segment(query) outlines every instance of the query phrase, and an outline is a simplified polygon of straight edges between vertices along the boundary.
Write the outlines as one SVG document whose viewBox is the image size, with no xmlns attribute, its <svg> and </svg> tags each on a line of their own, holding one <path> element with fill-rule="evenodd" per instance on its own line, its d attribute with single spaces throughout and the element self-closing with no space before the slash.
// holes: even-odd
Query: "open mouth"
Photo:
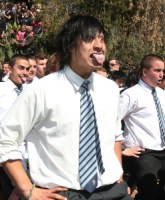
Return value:
<svg viewBox="0 0 165 200">
<path fill-rule="evenodd" d="M 91 54 L 90 57 L 94 62 L 95 63 L 101 65 L 102 65 L 105 60 L 105 56 L 102 54 Z"/>
</svg>

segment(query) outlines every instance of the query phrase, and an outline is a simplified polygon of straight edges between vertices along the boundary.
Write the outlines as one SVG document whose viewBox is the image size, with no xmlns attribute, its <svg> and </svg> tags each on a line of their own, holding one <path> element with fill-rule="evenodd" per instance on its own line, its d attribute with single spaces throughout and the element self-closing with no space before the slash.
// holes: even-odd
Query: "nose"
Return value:
<svg viewBox="0 0 165 200">
<path fill-rule="evenodd" d="M 25 77 L 26 75 L 27 77 L 29 70 L 25 70 L 24 73 Z"/>
<path fill-rule="evenodd" d="M 94 49 L 96 49 L 100 51 L 101 50 L 105 48 L 105 44 L 104 40 L 101 39 L 103 38 L 97 37 L 96 37 L 93 42 L 94 42 Z"/>
<path fill-rule="evenodd" d="M 25 68 L 23 71 L 23 75 L 26 76 L 27 76 L 30 70 L 30 68 Z"/>
</svg>

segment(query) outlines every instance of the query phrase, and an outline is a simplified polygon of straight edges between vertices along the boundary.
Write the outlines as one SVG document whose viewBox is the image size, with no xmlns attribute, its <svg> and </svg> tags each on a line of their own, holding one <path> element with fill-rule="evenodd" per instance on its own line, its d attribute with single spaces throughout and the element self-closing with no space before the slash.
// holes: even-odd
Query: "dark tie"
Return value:
<svg viewBox="0 0 165 200">
<path fill-rule="evenodd" d="M 98 164 L 98 169 L 101 174 L 105 171 L 102 160 L 99 137 L 95 115 L 94 107 L 93 102 L 91 96 L 88 92 L 88 87 L 89 81 L 84 81 L 84 82 L 81 87 L 82 89 L 81 97 L 80 102 L 80 134 L 79 155 L 79 167 L 80 185 L 86 190 L 91 193 L 92 192 L 96 189 L 98 177 L 97 176 L 97 166 Z"/>
<path fill-rule="evenodd" d="M 18 87 L 14 88 L 14 89 L 18 96 L 21 92 L 22 90 L 22 86 L 20 89 Z"/>
<path fill-rule="evenodd" d="M 165 144 L 165 116 L 162 109 L 160 102 L 157 96 L 156 90 L 154 89 L 153 88 L 152 93 L 155 104 L 157 112 L 158 120 L 159 120 L 159 124 L 161 135 L 162 143 Z"/>
</svg>

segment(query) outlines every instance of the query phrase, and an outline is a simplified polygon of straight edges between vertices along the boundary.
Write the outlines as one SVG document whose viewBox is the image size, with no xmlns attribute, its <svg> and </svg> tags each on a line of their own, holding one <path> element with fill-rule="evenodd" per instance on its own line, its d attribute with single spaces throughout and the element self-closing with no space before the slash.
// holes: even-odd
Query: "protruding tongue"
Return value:
<svg viewBox="0 0 165 200">
<path fill-rule="evenodd" d="M 93 56 L 99 64 L 103 64 L 103 63 L 105 60 L 105 56 L 102 54 L 93 54 Z"/>
<path fill-rule="evenodd" d="M 28 78 L 24 76 L 22 77 L 21 78 L 23 83 L 25 83 L 27 79 Z"/>
</svg>

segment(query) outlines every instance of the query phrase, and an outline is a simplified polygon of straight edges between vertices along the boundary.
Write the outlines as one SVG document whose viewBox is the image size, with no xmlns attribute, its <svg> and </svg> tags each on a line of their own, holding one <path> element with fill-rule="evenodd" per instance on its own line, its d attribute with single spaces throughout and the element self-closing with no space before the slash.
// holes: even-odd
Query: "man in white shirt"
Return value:
<svg viewBox="0 0 165 200">
<path fill-rule="evenodd" d="M 37 56 L 36 54 L 36 62 L 37 66 L 36 77 L 39 79 L 45 76 L 46 67 L 47 59 L 46 55 L 42 54 L 38 54 Z"/>
<path fill-rule="evenodd" d="M 124 144 L 126 148 L 140 147 L 146 151 L 139 151 L 139 158 L 133 157 L 132 161 L 134 172 L 136 178 L 138 189 L 138 193 L 135 200 L 158 200 L 159 197 L 162 200 L 164 198 L 157 196 L 161 194 L 158 192 L 158 188 L 157 179 L 165 177 L 165 145 L 163 137 L 163 132 L 160 125 L 163 123 L 159 121 L 159 116 L 154 99 L 153 93 L 156 89 L 156 91 L 163 113 L 165 113 L 165 94 L 163 90 L 158 87 L 162 81 L 164 68 L 164 63 L 163 59 L 159 56 L 154 54 L 150 54 L 145 56 L 142 60 L 139 74 L 140 78 L 139 83 L 132 87 L 126 90 L 122 93 L 120 98 L 121 118 L 124 119 L 125 124 L 124 135 Z M 164 174 L 159 177 L 158 175 L 160 172 Z"/>
<path fill-rule="evenodd" d="M 18 92 L 22 91 L 23 85 L 26 81 L 28 71 L 30 66 L 29 65 L 28 59 L 24 56 L 20 55 L 15 55 L 10 59 L 9 64 L 9 66 L 11 71 L 9 77 L 9 79 L 5 82 L 0 83 L 0 121 L 2 121 L 2 120 L 5 115 L 13 105 L 13 104 L 18 96 Z M 1 185 L 0 186 L 0 190 L 2 193 L 5 199 L 8 199 L 9 196 L 13 188 L 13 187 L 10 181 L 2 169 L 2 167 L 0 167 L 0 181 Z"/>
<path fill-rule="evenodd" d="M 26 84 L 30 84 L 36 81 L 36 80 L 40 80 L 36 77 L 37 68 L 36 57 L 34 56 L 29 56 L 28 58 L 30 66 L 30 67 L 27 78 Z"/>
<path fill-rule="evenodd" d="M 26 82 L 27 78 L 27 75 L 30 67 L 29 64 L 28 58 L 24 57 L 26 56 L 19 55 L 15 55 L 10 59 L 9 63 L 10 69 L 11 67 L 11 72 L 9 78 L 6 82 L 1 82 L 0 85 L 0 119 L 1 121 L 3 117 L 8 111 L 11 107 L 18 96 L 17 91 L 19 92 L 19 89 L 21 92 L 23 88 L 23 84 Z"/>
<path fill-rule="evenodd" d="M 119 103 L 118 105 L 119 94 L 117 86 L 114 82 L 103 77 L 93 72 L 96 67 L 101 67 L 104 61 L 106 48 L 105 43 L 105 32 L 101 24 L 94 17 L 86 16 L 75 16 L 66 22 L 58 33 L 55 40 L 56 52 L 59 57 L 60 65 L 59 71 L 46 76 L 22 92 L 14 106 L 6 116 L 1 123 L 0 130 L 0 161 L 22 196 L 27 199 L 34 200 L 48 200 L 52 199 L 67 200 L 76 200 L 80 199 L 85 200 L 90 199 L 97 200 L 101 198 L 106 199 L 131 200 L 132 198 L 127 195 L 127 185 L 122 181 L 121 152 L 121 145 L 122 135 L 118 113 Z M 89 84 L 88 90 L 85 97 L 86 101 L 92 97 L 94 106 L 95 114 L 91 116 L 93 121 L 88 127 L 80 126 L 80 114 L 85 103 L 80 105 L 80 98 L 83 102 L 84 84 Z M 88 142 L 94 142 L 87 147 L 91 148 L 96 147 L 91 151 L 86 151 L 84 155 L 91 153 L 86 159 L 81 160 L 79 150 L 80 132 L 88 133 L 88 132 L 97 138 L 90 137 Z M 18 146 L 26 137 L 29 160 L 29 164 L 31 181 L 27 176 L 23 169 L 20 161 L 21 155 Z M 89 173 L 90 182 L 85 185 L 81 182 L 82 178 L 79 171 L 82 162 L 94 158 L 93 163 L 88 169 L 80 172 L 84 175 L 84 172 Z M 91 171 L 92 166 L 97 166 Z M 95 177 L 90 177 L 93 172 Z M 93 120 L 96 116 L 97 122 Z M 97 139 L 97 146 L 94 141 Z M 86 113 L 86 118 L 90 115 Z M 95 125 L 92 129 L 90 125 Z M 85 139 L 88 139 L 88 135 Z"/>
<path fill-rule="evenodd" d="M 2 82 L 3 82 L 7 81 L 11 72 L 10 67 L 8 62 L 4 62 L 2 66 L 3 72 Z"/>
</svg>

